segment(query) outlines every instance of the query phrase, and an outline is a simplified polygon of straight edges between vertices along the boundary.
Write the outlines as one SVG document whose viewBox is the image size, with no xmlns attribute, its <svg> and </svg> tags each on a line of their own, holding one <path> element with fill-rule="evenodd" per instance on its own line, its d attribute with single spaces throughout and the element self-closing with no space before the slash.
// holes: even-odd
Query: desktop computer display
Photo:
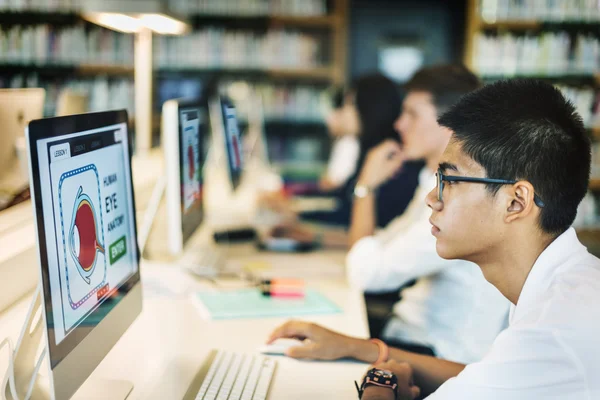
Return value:
<svg viewBox="0 0 600 400">
<path fill-rule="evenodd" d="M 127 112 L 115 111 L 38 120 L 31 122 L 27 131 L 30 160 L 30 180 L 36 220 L 44 309 L 51 374 L 50 387 L 56 398 L 69 398 L 87 378 L 125 331 L 141 310 L 141 293 L 135 212 L 130 158 L 131 140 L 127 127 Z"/>
<path fill-rule="evenodd" d="M 162 120 L 162 127 L 167 175 L 167 196 L 168 232 L 169 250 L 171 254 L 177 254 L 182 251 L 187 241 L 201 224 L 203 219 L 203 170 L 205 158 L 204 151 L 205 108 L 198 101 L 170 100 L 163 105 Z"/>
<path fill-rule="evenodd" d="M 40 88 L 31 88 L 29 89 L 0 89 L 0 124 L 1 128 L 0 133 L 0 186 L 4 191 L 16 194 L 27 187 L 27 175 L 25 164 L 21 165 L 17 156 L 17 145 L 24 132 L 27 125 L 31 120 L 42 118 L 44 108 L 45 90 Z"/>
<path fill-rule="evenodd" d="M 237 119 L 236 110 L 232 102 L 223 95 L 210 102 L 210 109 L 211 127 L 216 146 L 220 144 L 224 147 L 229 177 L 233 190 L 237 189 L 240 183 L 243 167 L 242 144 L 240 138 L 239 126 Z"/>
</svg>

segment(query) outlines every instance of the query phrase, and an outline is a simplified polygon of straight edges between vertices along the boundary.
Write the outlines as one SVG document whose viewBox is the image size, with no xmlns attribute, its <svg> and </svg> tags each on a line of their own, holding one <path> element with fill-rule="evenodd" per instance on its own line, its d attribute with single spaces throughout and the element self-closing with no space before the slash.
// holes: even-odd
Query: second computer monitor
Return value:
<svg viewBox="0 0 600 400">
<path fill-rule="evenodd" d="M 210 102 L 210 109 L 211 127 L 213 135 L 213 142 L 217 146 L 222 146 L 227 163 L 228 174 L 232 188 L 236 190 L 240 183 L 243 169 L 242 142 L 241 142 L 239 128 L 235 106 L 229 99 L 223 96 L 219 96 Z M 216 153 L 221 155 L 221 152 Z"/>
<path fill-rule="evenodd" d="M 163 105 L 162 118 L 162 126 L 167 177 L 166 199 L 167 203 L 169 253 L 176 254 L 181 252 L 185 244 L 203 221 L 203 170 L 205 158 L 204 153 L 205 107 L 199 101 L 191 100 L 169 100 Z"/>
</svg>

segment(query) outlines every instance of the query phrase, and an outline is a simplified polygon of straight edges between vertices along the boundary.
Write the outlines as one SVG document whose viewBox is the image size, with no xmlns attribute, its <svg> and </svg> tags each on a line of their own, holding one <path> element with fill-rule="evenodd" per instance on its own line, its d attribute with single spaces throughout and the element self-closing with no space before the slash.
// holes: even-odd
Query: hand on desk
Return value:
<svg viewBox="0 0 600 400">
<path fill-rule="evenodd" d="M 298 220 L 298 214 L 293 210 L 292 203 L 282 192 L 267 192 L 259 195 L 258 200 L 258 207 L 272 211 L 280 215 L 286 224 L 291 224 Z"/>
<path fill-rule="evenodd" d="M 398 400 L 413 400 L 419 397 L 421 391 L 419 387 L 414 384 L 413 373 L 411 366 L 407 363 L 400 363 L 393 360 L 375 366 L 379 369 L 390 371 L 398 378 Z M 377 387 L 370 386 L 372 387 L 367 387 L 363 395 L 362 400 L 366 400 L 382 398 L 380 392 Z"/>
<path fill-rule="evenodd" d="M 374 362 L 378 359 L 379 349 L 377 345 L 365 340 L 354 338 L 334 332 L 316 324 L 299 321 L 289 321 L 275 330 L 271 335 L 267 343 L 269 344 L 280 338 L 290 338 L 302 340 L 304 344 L 299 346 L 288 348 L 286 352 L 287 356 L 299 359 L 324 360 L 335 360 L 348 357 L 370 362 Z M 377 365 L 377 368 L 389 370 L 398 377 L 398 386 L 399 400 L 414 400 L 420 395 L 420 388 L 414 385 L 412 369 L 408 363 L 399 363 L 393 360 Z M 378 390 L 368 388 L 363 399 L 382 399 Z"/>
<path fill-rule="evenodd" d="M 311 229 L 301 224 L 298 223 L 285 226 L 278 226 L 272 229 L 269 235 L 274 238 L 283 238 L 292 239 L 299 242 L 304 243 L 313 243 L 317 238 L 317 234 Z"/>
<path fill-rule="evenodd" d="M 334 332 L 315 324 L 299 321 L 289 321 L 275 330 L 271 335 L 267 343 L 270 344 L 277 339 L 284 338 L 292 338 L 304 341 L 304 345 L 288 348 L 285 355 L 293 358 L 319 360 L 334 360 L 352 356 L 351 350 L 352 346 L 353 338 L 340 334 Z"/>
</svg>

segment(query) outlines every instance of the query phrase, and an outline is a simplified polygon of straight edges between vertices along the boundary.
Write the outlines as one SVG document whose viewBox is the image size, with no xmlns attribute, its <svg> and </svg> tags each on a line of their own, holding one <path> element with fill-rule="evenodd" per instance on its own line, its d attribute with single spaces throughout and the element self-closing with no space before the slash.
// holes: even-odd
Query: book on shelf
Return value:
<svg viewBox="0 0 600 400">
<path fill-rule="evenodd" d="M 169 8 L 175 12 L 190 14 L 202 14 L 228 16 L 259 16 L 278 15 L 301 16 L 319 16 L 327 14 L 327 0 L 168 0 Z"/>
<path fill-rule="evenodd" d="M 600 21 L 600 3 L 595 0 L 483 0 L 479 0 L 478 4 L 481 18 L 485 21 L 493 22 L 510 21 L 529 21 L 534 20 L 552 22 L 567 22 L 571 21 L 580 22 L 596 22 Z"/>
<path fill-rule="evenodd" d="M 571 75 L 575 74 L 591 76 L 599 71 L 600 59 L 600 38 L 582 34 L 573 36 L 565 32 L 547 32 L 537 35 L 518 35 L 510 33 L 503 33 L 496 35 L 479 32 L 476 36 L 474 44 L 473 61 L 474 69 L 482 75 Z"/>
<path fill-rule="evenodd" d="M 80 25 L 60 28 L 45 24 L 30 26 L 22 26 L 0 27 L 0 59 L 3 64 L 46 65 L 75 65 L 86 63 L 105 65 L 133 65 L 133 35 L 124 34 L 97 27 L 85 27 Z"/>
<path fill-rule="evenodd" d="M 160 69 L 184 69 L 188 68 L 209 69 L 225 68 L 230 69 L 302 68 L 311 68 L 323 65 L 321 58 L 321 47 L 318 39 L 307 34 L 276 29 L 270 30 L 264 34 L 235 30 L 227 30 L 212 27 L 203 29 L 182 37 L 169 37 L 165 36 L 154 38 L 154 58 L 156 67 Z"/>
</svg>

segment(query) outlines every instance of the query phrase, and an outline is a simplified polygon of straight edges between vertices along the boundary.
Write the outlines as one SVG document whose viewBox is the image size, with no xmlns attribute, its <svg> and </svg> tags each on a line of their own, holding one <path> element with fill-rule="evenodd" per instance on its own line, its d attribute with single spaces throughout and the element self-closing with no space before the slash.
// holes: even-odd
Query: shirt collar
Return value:
<svg viewBox="0 0 600 400">
<path fill-rule="evenodd" d="M 511 305 L 510 316 L 510 324 L 514 323 L 523 313 L 533 305 L 535 305 L 540 295 L 548 290 L 552 282 L 554 274 L 562 266 L 571 264 L 575 261 L 576 253 L 587 253 L 586 248 L 579 242 L 574 228 L 570 228 L 556 238 L 540 255 L 534 264 L 527 278 L 523 287 L 516 306 Z"/>
</svg>

